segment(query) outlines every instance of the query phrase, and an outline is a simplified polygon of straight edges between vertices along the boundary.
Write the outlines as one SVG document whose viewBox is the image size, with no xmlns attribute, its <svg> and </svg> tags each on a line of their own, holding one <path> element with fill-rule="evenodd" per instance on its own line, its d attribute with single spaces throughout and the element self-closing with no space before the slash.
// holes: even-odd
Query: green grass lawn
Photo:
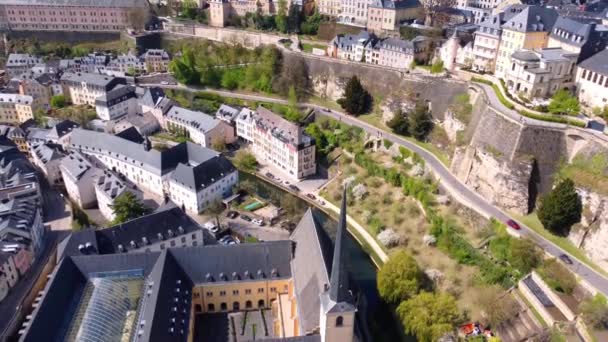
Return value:
<svg viewBox="0 0 608 342">
<path fill-rule="evenodd" d="M 536 212 L 525 216 L 514 214 L 512 216 L 532 229 L 540 235 L 550 241 L 581 261 L 601 274 L 608 276 L 608 273 L 594 263 L 586 256 L 582 250 L 573 245 L 571 241 L 564 237 L 554 235 L 544 228 L 542 224 L 538 218 Z"/>
<path fill-rule="evenodd" d="M 324 45 L 318 44 L 302 43 L 302 50 L 306 53 L 312 53 L 313 48 L 321 49 L 325 50 L 326 46 Z"/>
</svg>

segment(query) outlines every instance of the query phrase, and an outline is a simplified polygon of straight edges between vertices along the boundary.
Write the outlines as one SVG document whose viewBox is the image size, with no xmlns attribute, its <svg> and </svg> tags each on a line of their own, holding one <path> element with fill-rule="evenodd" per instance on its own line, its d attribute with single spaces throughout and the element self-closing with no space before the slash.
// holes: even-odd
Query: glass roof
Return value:
<svg viewBox="0 0 608 342">
<path fill-rule="evenodd" d="M 66 341 L 90 342 L 105 341 L 129 341 L 135 328 L 144 285 L 143 270 L 130 270 L 128 271 L 94 273 L 90 275 L 67 334 Z"/>
</svg>

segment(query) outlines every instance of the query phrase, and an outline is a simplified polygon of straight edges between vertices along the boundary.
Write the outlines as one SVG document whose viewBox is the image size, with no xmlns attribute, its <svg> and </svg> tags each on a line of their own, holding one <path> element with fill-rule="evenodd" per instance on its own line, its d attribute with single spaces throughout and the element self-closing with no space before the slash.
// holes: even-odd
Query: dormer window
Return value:
<svg viewBox="0 0 608 342">
<path fill-rule="evenodd" d="M 343 326 L 343 318 L 342 316 L 338 316 L 336 319 L 336 327 L 340 327 Z"/>
</svg>

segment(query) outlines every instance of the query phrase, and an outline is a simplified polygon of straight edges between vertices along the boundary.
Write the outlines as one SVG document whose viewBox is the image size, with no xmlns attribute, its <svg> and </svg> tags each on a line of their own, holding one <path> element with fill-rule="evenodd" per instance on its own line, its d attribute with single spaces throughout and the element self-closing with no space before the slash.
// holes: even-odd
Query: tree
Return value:
<svg viewBox="0 0 608 342">
<path fill-rule="evenodd" d="M 420 342 L 428 342 L 437 341 L 447 333 L 452 332 L 460 317 L 455 298 L 447 293 L 436 293 L 422 292 L 412 298 L 401 303 L 397 310 L 407 333 L 415 335 Z"/>
<path fill-rule="evenodd" d="M 193 0 L 182 0 L 181 3 L 181 12 L 180 16 L 183 17 L 191 19 L 195 19 L 197 15 L 198 10 L 197 12 L 198 7 L 195 1 Z"/>
<path fill-rule="evenodd" d="M 302 21 L 302 11 L 299 5 L 297 5 L 292 2 L 289 7 L 288 15 L 287 20 L 287 31 L 290 32 L 295 33 L 299 33 L 300 31 L 300 25 Z"/>
<path fill-rule="evenodd" d="M 276 26 L 279 31 L 283 33 L 287 33 L 287 4 L 286 0 L 279 0 L 278 3 L 278 7 L 277 14 L 274 19 L 275 23 Z"/>
<path fill-rule="evenodd" d="M 397 303 L 410 298 L 418 293 L 420 287 L 423 281 L 423 274 L 415 260 L 411 255 L 404 250 L 400 250 L 389 258 L 389 259 L 380 269 L 377 276 L 377 285 L 380 296 L 389 303 Z"/>
<path fill-rule="evenodd" d="M 425 15 L 425 25 L 430 26 L 441 26 L 449 20 L 449 16 L 445 11 L 455 6 L 457 2 L 456 0 L 422 0 L 421 2 Z"/>
<path fill-rule="evenodd" d="M 127 70 L 126 74 L 130 76 L 135 76 L 137 72 L 135 68 L 131 66 L 127 68 Z"/>
<path fill-rule="evenodd" d="M 529 273 L 532 269 L 537 267 L 542 262 L 542 257 L 535 244 L 531 240 L 523 238 L 519 239 L 510 238 L 510 241 L 507 259 L 512 266 L 523 274 Z"/>
<path fill-rule="evenodd" d="M 206 215 L 207 214 L 215 217 L 217 227 L 220 227 L 219 215 L 224 211 L 225 207 L 223 203 L 219 200 L 217 200 L 210 203 L 205 210 Z"/>
<path fill-rule="evenodd" d="M 411 135 L 415 138 L 420 141 L 424 140 L 431 131 L 433 127 L 432 117 L 428 110 L 428 106 L 422 102 L 418 102 L 415 107 L 413 111 L 408 115 L 408 130 Z"/>
<path fill-rule="evenodd" d="M 367 91 L 362 85 L 357 76 L 352 76 L 347 83 L 344 94 L 344 97 L 338 100 L 338 104 L 345 110 L 350 114 L 355 115 L 359 115 L 364 113 L 368 111 L 371 105 L 371 95 Z"/>
<path fill-rule="evenodd" d="M 286 113 L 285 114 L 285 118 L 290 121 L 295 122 L 299 122 L 301 119 L 301 115 L 299 110 L 297 106 L 298 101 L 294 85 L 289 88 L 288 101 L 289 99 L 289 105 Z"/>
<path fill-rule="evenodd" d="M 442 60 L 438 58 L 433 62 L 432 66 L 431 64 L 430 72 L 433 74 L 440 73 L 442 72 L 444 68 L 444 64 Z"/>
<path fill-rule="evenodd" d="M 144 215 L 148 213 L 148 209 L 139 198 L 138 198 L 131 192 L 127 191 L 115 198 L 114 202 L 111 207 L 115 216 L 114 220 L 111 222 L 114 224 L 119 224 L 136 218 Z"/>
<path fill-rule="evenodd" d="M 149 13 L 147 9 L 131 9 L 128 14 L 128 19 L 130 27 L 135 31 L 139 32 L 144 30 L 145 26 L 149 19 Z"/>
<path fill-rule="evenodd" d="M 504 321 L 517 315 L 519 311 L 519 306 L 518 304 L 510 293 L 506 292 L 499 285 L 490 285 L 475 290 L 475 296 L 474 300 L 477 306 L 482 309 L 484 316 L 484 323 L 488 324 L 494 327 Z"/>
<path fill-rule="evenodd" d="M 307 35 L 316 35 L 318 31 L 319 27 L 320 24 L 323 19 L 323 18 L 319 13 L 317 9 L 315 9 L 315 11 L 311 16 L 307 16 L 300 26 L 301 30 L 301 33 Z"/>
<path fill-rule="evenodd" d="M 599 329 L 605 329 L 608 324 L 608 307 L 606 298 L 602 295 L 598 293 L 592 298 L 587 298 L 580 304 L 579 308 L 583 318 L 586 324 L 592 327 Z"/>
<path fill-rule="evenodd" d="M 393 132 L 402 135 L 407 135 L 408 133 L 408 120 L 399 108 L 394 114 L 393 118 L 387 122 L 387 126 L 392 129 Z"/>
<path fill-rule="evenodd" d="M 256 159 L 254 155 L 249 152 L 243 150 L 239 150 L 236 154 L 233 160 L 234 163 L 237 168 L 249 172 L 255 172 L 258 164 Z"/>
<path fill-rule="evenodd" d="M 56 109 L 60 108 L 64 108 L 66 104 L 66 100 L 64 95 L 56 95 L 51 98 L 50 103 L 52 108 Z"/>
<path fill-rule="evenodd" d="M 562 264 L 555 259 L 550 259 L 543 262 L 542 266 L 537 271 L 546 283 L 554 290 L 560 292 L 567 294 L 571 294 L 577 285 L 577 281 L 574 275 Z"/>
<path fill-rule="evenodd" d="M 274 90 L 281 95 L 288 95 L 288 91 L 292 86 L 295 88 L 297 97 L 301 99 L 305 97 L 309 89 L 309 77 L 308 68 L 303 58 L 299 56 L 286 55 L 284 61 L 278 61 L 281 65 L 280 75 L 279 76 L 273 85 Z"/>
<path fill-rule="evenodd" d="M 182 83 L 189 84 L 199 82 L 201 76 L 198 71 L 196 67 L 195 56 L 193 50 L 185 46 L 182 50 L 182 56 L 174 58 L 171 62 L 169 66 L 170 71 L 172 72 L 177 80 Z"/>
<path fill-rule="evenodd" d="M 566 178 L 560 182 L 547 194 L 541 199 L 538 211 L 538 217 L 545 228 L 555 234 L 564 236 L 568 233 L 571 226 L 581 220 L 582 204 L 581 200 L 576 192 L 574 184 L 572 180 Z"/>
<path fill-rule="evenodd" d="M 552 97 L 548 107 L 549 112 L 553 114 L 557 114 L 576 115 L 580 112 L 580 104 L 577 98 L 567 90 L 563 89 L 559 89 Z"/>
<path fill-rule="evenodd" d="M 37 109 L 34 113 L 34 119 L 38 127 L 43 127 L 43 128 L 47 126 L 48 120 L 46 116 L 44 111 L 41 109 Z"/>
<path fill-rule="evenodd" d="M 212 144 L 212 148 L 216 151 L 220 152 L 224 152 L 227 150 L 226 141 L 223 135 L 213 140 Z"/>
</svg>

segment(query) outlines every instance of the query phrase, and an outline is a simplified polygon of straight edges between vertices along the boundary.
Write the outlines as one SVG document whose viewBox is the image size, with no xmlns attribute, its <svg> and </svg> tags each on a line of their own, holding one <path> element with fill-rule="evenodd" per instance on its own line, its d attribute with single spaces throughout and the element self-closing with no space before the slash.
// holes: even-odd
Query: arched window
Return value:
<svg viewBox="0 0 608 342">
<path fill-rule="evenodd" d="M 259 300 L 258 303 L 258 308 L 263 308 L 264 306 L 264 300 Z"/>
<path fill-rule="evenodd" d="M 252 307 L 252 302 L 249 300 L 247 300 L 246 303 L 246 309 L 251 309 Z"/>
<path fill-rule="evenodd" d="M 334 324 L 338 327 L 343 326 L 343 318 L 342 316 L 338 316 L 336 319 L 336 324 Z"/>
<path fill-rule="evenodd" d="M 208 303 L 208 311 L 211 312 L 215 311 L 215 309 L 214 304 L 210 303 L 209 305 Z"/>
<path fill-rule="evenodd" d="M 195 312 L 200 313 L 202 310 L 202 306 L 200 304 L 196 304 L 195 307 Z"/>
<path fill-rule="evenodd" d="M 226 311 L 227 309 L 227 305 L 224 301 L 222 304 L 221 302 L 221 309 L 222 311 Z"/>
<path fill-rule="evenodd" d="M 238 301 L 234 301 L 236 302 L 233 302 L 233 311 L 239 311 L 240 309 L 240 303 Z"/>
</svg>

